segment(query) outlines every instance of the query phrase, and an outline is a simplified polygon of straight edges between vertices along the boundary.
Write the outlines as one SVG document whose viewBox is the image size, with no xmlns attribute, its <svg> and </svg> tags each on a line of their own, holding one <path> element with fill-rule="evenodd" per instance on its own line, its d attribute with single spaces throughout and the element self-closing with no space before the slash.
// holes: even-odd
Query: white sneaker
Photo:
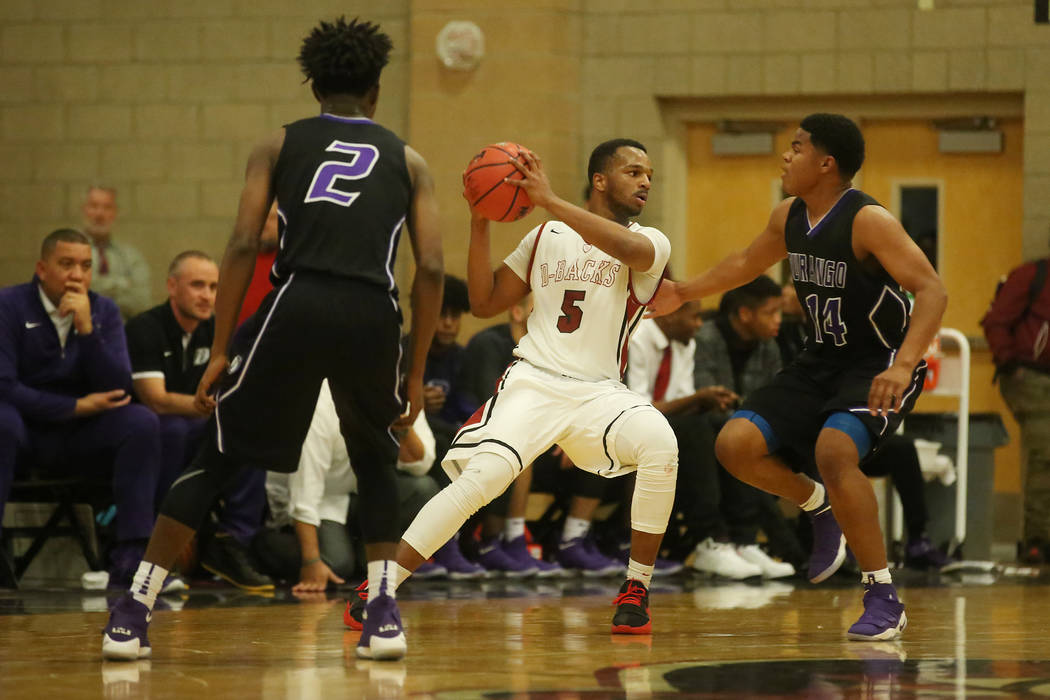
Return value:
<svg viewBox="0 0 1050 700">
<path fill-rule="evenodd" d="M 792 564 L 775 560 L 756 544 L 743 546 L 738 546 L 736 550 L 738 555 L 746 561 L 756 565 L 761 569 L 763 578 L 772 579 L 794 576 L 795 570 Z"/>
<path fill-rule="evenodd" d="M 762 568 L 742 558 L 731 544 L 720 542 L 707 538 L 696 546 L 692 567 L 698 571 L 710 573 L 736 580 L 762 576 L 763 572 Z"/>
</svg>

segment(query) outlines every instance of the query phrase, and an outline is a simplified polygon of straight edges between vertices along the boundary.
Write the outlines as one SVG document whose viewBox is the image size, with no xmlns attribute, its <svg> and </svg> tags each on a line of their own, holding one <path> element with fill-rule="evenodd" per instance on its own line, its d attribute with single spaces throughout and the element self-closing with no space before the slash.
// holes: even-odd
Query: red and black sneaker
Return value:
<svg viewBox="0 0 1050 700">
<path fill-rule="evenodd" d="M 649 593 L 647 587 L 639 581 L 632 579 L 628 579 L 621 588 L 618 596 L 614 599 L 613 604 L 617 608 L 613 618 L 611 632 L 615 634 L 651 634 L 651 620 L 649 612 Z"/>
<path fill-rule="evenodd" d="M 346 626 L 352 630 L 360 631 L 363 627 L 363 617 L 368 597 L 368 580 L 366 579 L 355 589 L 355 593 L 347 602 L 347 606 L 344 612 L 343 619 Z"/>
</svg>

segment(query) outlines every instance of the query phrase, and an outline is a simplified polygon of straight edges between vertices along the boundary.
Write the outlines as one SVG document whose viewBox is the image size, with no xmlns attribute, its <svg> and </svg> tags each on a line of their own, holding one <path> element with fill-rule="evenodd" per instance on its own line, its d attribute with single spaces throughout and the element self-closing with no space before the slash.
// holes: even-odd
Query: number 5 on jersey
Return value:
<svg viewBox="0 0 1050 700">
<path fill-rule="evenodd" d="M 568 334 L 577 330 L 582 323 L 583 309 L 576 305 L 577 303 L 583 301 L 586 294 L 586 290 L 566 290 L 563 297 L 563 301 L 561 306 L 562 316 L 558 317 L 557 324 L 557 329 L 562 333 Z"/>
<path fill-rule="evenodd" d="M 324 161 L 316 170 L 305 199 L 305 203 L 324 201 L 347 207 L 353 204 L 361 192 L 350 192 L 338 189 L 336 185 L 339 180 L 355 180 L 367 177 L 372 171 L 379 157 L 378 149 L 370 144 L 349 143 L 335 140 L 325 150 L 329 152 L 343 153 L 353 156 L 349 161 L 337 160 Z"/>
</svg>

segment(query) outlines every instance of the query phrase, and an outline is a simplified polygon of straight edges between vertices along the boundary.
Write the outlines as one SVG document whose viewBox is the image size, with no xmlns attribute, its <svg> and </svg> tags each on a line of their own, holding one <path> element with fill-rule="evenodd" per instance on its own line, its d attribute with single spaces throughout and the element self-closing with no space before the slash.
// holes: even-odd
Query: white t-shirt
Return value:
<svg viewBox="0 0 1050 700">
<path fill-rule="evenodd" d="M 625 264 L 585 241 L 576 231 L 560 221 L 548 221 L 529 232 L 503 263 L 531 287 L 534 297 L 534 309 L 528 320 L 526 332 L 514 354 L 541 368 L 586 381 L 620 380 L 625 366 L 629 337 L 644 313 L 644 306 L 655 293 L 670 255 L 670 243 L 664 234 L 657 229 L 632 223 L 627 228 L 650 239 L 655 249 L 653 264 L 644 272 L 633 271 Z"/>
</svg>

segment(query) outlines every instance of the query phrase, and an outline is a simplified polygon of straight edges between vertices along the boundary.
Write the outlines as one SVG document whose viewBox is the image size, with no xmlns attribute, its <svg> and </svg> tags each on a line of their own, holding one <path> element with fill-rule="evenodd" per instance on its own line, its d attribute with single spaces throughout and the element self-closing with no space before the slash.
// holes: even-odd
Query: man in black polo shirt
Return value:
<svg viewBox="0 0 1050 700">
<path fill-rule="evenodd" d="M 160 417 L 163 463 L 157 494 L 164 495 L 198 449 L 207 425 L 207 414 L 202 413 L 194 406 L 194 392 L 209 361 L 214 331 L 213 314 L 219 269 L 210 257 L 200 251 L 187 251 L 177 255 L 169 267 L 167 282 L 168 300 L 131 319 L 126 326 L 134 392 L 138 400 L 154 410 Z M 256 570 L 251 560 L 248 547 L 260 525 L 265 499 L 265 471 L 246 468 L 232 489 L 223 495 L 224 506 L 221 511 L 219 531 L 204 549 L 200 565 L 237 586 L 249 590 L 273 590 L 273 581 Z"/>
</svg>

